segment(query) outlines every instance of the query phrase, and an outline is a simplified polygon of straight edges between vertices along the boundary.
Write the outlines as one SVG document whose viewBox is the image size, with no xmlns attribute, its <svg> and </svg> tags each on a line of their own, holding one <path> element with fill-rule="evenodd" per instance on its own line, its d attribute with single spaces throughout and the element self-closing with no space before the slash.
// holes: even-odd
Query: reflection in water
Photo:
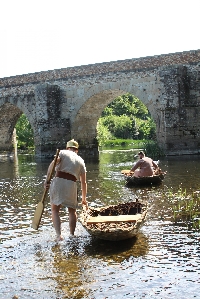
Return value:
<svg viewBox="0 0 200 299">
<path fill-rule="evenodd" d="M 109 260 L 109 264 L 116 263 L 120 263 L 127 259 L 128 259 L 132 256 L 133 257 L 138 257 L 146 255 L 148 251 L 148 245 L 147 238 L 144 234 L 140 233 L 137 236 L 132 239 L 124 240 L 122 241 L 124 242 L 118 242 L 106 241 L 93 238 L 91 238 L 89 243 L 85 245 L 85 252 L 88 256 L 98 258 L 104 260 Z"/>
<path fill-rule="evenodd" d="M 14 155 L 13 159 L 14 161 L 14 172 L 15 178 L 18 178 L 19 176 L 19 167 L 18 158 L 17 151 Z"/>
<path fill-rule="evenodd" d="M 84 267 L 84 259 L 81 253 L 81 247 L 82 243 L 81 240 L 77 240 L 73 240 L 68 242 L 63 245 L 56 245 L 52 248 L 52 252 L 54 256 L 53 267 L 56 274 L 55 279 L 57 283 L 57 288 L 61 290 L 63 295 L 69 298 L 86 298 L 87 293 L 84 287 L 83 271 Z"/>
<path fill-rule="evenodd" d="M 138 237 L 131 240 L 123 241 L 123 243 L 107 242 L 100 240 L 96 240 L 90 237 L 78 237 L 71 240 L 70 239 L 66 241 L 61 245 L 56 245 L 51 248 L 54 256 L 53 268 L 57 274 L 55 278 L 58 285 L 58 289 L 62 290 L 63 293 L 70 298 L 88 298 L 88 286 L 99 278 L 94 276 L 94 271 L 99 276 L 104 275 L 105 267 L 116 267 L 116 265 L 120 266 L 124 262 L 129 260 L 129 258 L 138 257 L 146 254 L 148 246 L 147 243 L 147 239 L 143 234 L 139 234 Z"/>
<path fill-rule="evenodd" d="M 147 202 L 149 207 L 148 218 L 137 237 L 123 242 L 108 242 L 91 238 L 78 221 L 75 239 L 68 239 L 68 216 L 62 211 L 63 234 L 66 239 L 58 245 L 54 241 L 55 234 L 51 221 L 49 198 L 47 198 L 45 210 L 39 231 L 34 231 L 30 226 L 35 208 L 43 193 L 43 181 L 50 161 L 38 161 L 32 156 L 18 155 L 18 164 L 9 158 L 0 159 L 0 232 L 1 236 L 0 273 L 0 298 L 10 299 L 15 295 L 21 298 L 42 298 L 46 299 L 67 298 L 101 299 L 106 298 L 154 298 L 162 299 L 175 298 L 180 299 L 199 296 L 199 283 L 196 278 L 200 275 L 200 249 L 199 245 L 200 237 L 199 231 L 191 230 L 181 224 L 177 225 L 173 222 L 171 201 L 164 195 L 169 191 L 178 190 L 181 186 L 191 192 L 199 189 L 200 161 L 198 156 L 184 157 L 169 157 L 160 161 L 160 166 L 168 174 L 160 187 L 144 188 L 126 188 L 121 173 L 121 169 L 129 169 L 135 160 L 133 152 L 109 152 L 102 152 L 98 161 L 86 161 L 88 184 L 88 201 L 91 206 L 100 206 L 122 202 L 138 200 Z M 82 211 L 79 204 L 78 215 Z"/>
</svg>

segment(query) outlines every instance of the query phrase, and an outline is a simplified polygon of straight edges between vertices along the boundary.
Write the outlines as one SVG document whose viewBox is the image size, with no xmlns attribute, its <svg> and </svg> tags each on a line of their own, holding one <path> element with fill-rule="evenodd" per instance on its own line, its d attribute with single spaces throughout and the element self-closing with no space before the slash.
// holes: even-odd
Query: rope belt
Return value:
<svg viewBox="0 0 200 299">
<path fill-rule="evenodd" d="M 56 173 L 56 177 L 57 177 L 69 180 L 76 182 L 77 180 L 75 176 L 71 174 L 61 171 L 57 171 Z"/>
</svg>

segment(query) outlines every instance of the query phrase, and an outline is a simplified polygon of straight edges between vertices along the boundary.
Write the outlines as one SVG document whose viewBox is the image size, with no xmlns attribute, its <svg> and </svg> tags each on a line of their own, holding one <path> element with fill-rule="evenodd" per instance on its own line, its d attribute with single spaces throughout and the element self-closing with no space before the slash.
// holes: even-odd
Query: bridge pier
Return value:
<svg viewBox="0 0 200 299">
<path fill-rule="evenodd" d="M 35 148 L 35 156 L 38 158 L 51 158 L 55 155 L 56 151 L 56 149 L 65 149 L 67 141 L 66 142 L 66 143 L 61 145 L 61 143 L 56 142 L 55 144 L 51 143 L 43 145 L 38 144 Z M 99 150 L 97 146 L 92 146 L 92 145 L 89 147 L 81 146 L 80 144 L 79 152 L 78 154 L 84 159 L 88 159 L 93 158 L 98 159 L 99 155 Z M 72 138 L 68 139 L 69 140 Z"/>
<path fill-rule="evenodd" d="M 36 157 L 43 157 L 47 158 L 52 156 L 56 151 L 57 148 L 65 148 L 66 140 L 70 139 L 70 120 L 66 117 L 61 117 L 61 94 L 62 92 L 59 86 L 57 85 L 46 83 L 38 84 L 35 89 L 35 100 L 38 105 L 35 115 L 33 119 L 34 135 L 35 153 Z"/>
<path fill-rule="evenodd" d="M 63 115 L 62 103 L 63 101 L 63 91 L 58 85 L 54 85 L 47 83 L 36 85 L 35 94 L 35 98 L 36 102 L 40 104 L 40 109 L 37 109 L 37 112 L 33 121 L 34 133 L 35 153 L 36 157 L 46 158 L 51 157 L 55 153 L 57 148 L 61 149 L 65 149 L 67 141 L 73 138 L 78 141 L 79 145 L 79 153 L 84 156 L 98 157 L 98 146 L 97 142 L 92 143 L 85 140 L 83 136 L 79 139 L 76 133 L 73 137 L 72 135 L 71 128 L 72 125 L 70 120 L 67 116 Z"/>
</svg>

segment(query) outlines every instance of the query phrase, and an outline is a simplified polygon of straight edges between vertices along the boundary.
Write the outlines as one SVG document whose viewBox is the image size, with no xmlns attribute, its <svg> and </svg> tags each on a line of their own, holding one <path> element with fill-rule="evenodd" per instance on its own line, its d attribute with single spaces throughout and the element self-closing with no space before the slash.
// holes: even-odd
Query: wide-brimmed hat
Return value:
<svg viewBox="0 0 200 299">
<path fill-rule="evenodd" d="M 79 147 L 78 141 L 77 143 L 73 138 L 72 140 L 68 141 L 66 147 L 68 148 L 69 147 L 78 149 Z"/>
</svg>

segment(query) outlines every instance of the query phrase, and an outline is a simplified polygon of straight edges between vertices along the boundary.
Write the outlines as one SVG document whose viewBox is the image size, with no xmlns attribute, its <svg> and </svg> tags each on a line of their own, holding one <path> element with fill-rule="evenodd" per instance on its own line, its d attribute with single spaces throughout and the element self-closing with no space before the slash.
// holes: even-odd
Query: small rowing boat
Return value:
<svg viewBox="0 0 200 299">
<path fill-rule="evenodd" d="M 146 217 L 147 211 L 147 207 L 143 204 L 139 202 L 129 202 L 116 205 L 111 205 L 106 207 L 98 208 L 83 208 L 80 218 L 81 223 L 88 233 L 93 236 L 100 239 L 112 241 L 116 241 L 128 239 L 132 238 L 137 235 L 138 231 L 144 222 Z"/>
<path fill-rule="evenodd" d="M 160 169 L 159 173 L 152 175 L 154 176 L 140 177 L 135 177 L 133 172 L 130 172 L 130 170 L 122 170 L 121 173 L 125 175 L 124 176 L 126 182 L 126 186 L 135 186 L 148 185 L 146 186 L 153 185 L 157 185 L 161 184 L 165 177 L 166 173 L 167 172 L 162 172 Z"/>
</svg>

